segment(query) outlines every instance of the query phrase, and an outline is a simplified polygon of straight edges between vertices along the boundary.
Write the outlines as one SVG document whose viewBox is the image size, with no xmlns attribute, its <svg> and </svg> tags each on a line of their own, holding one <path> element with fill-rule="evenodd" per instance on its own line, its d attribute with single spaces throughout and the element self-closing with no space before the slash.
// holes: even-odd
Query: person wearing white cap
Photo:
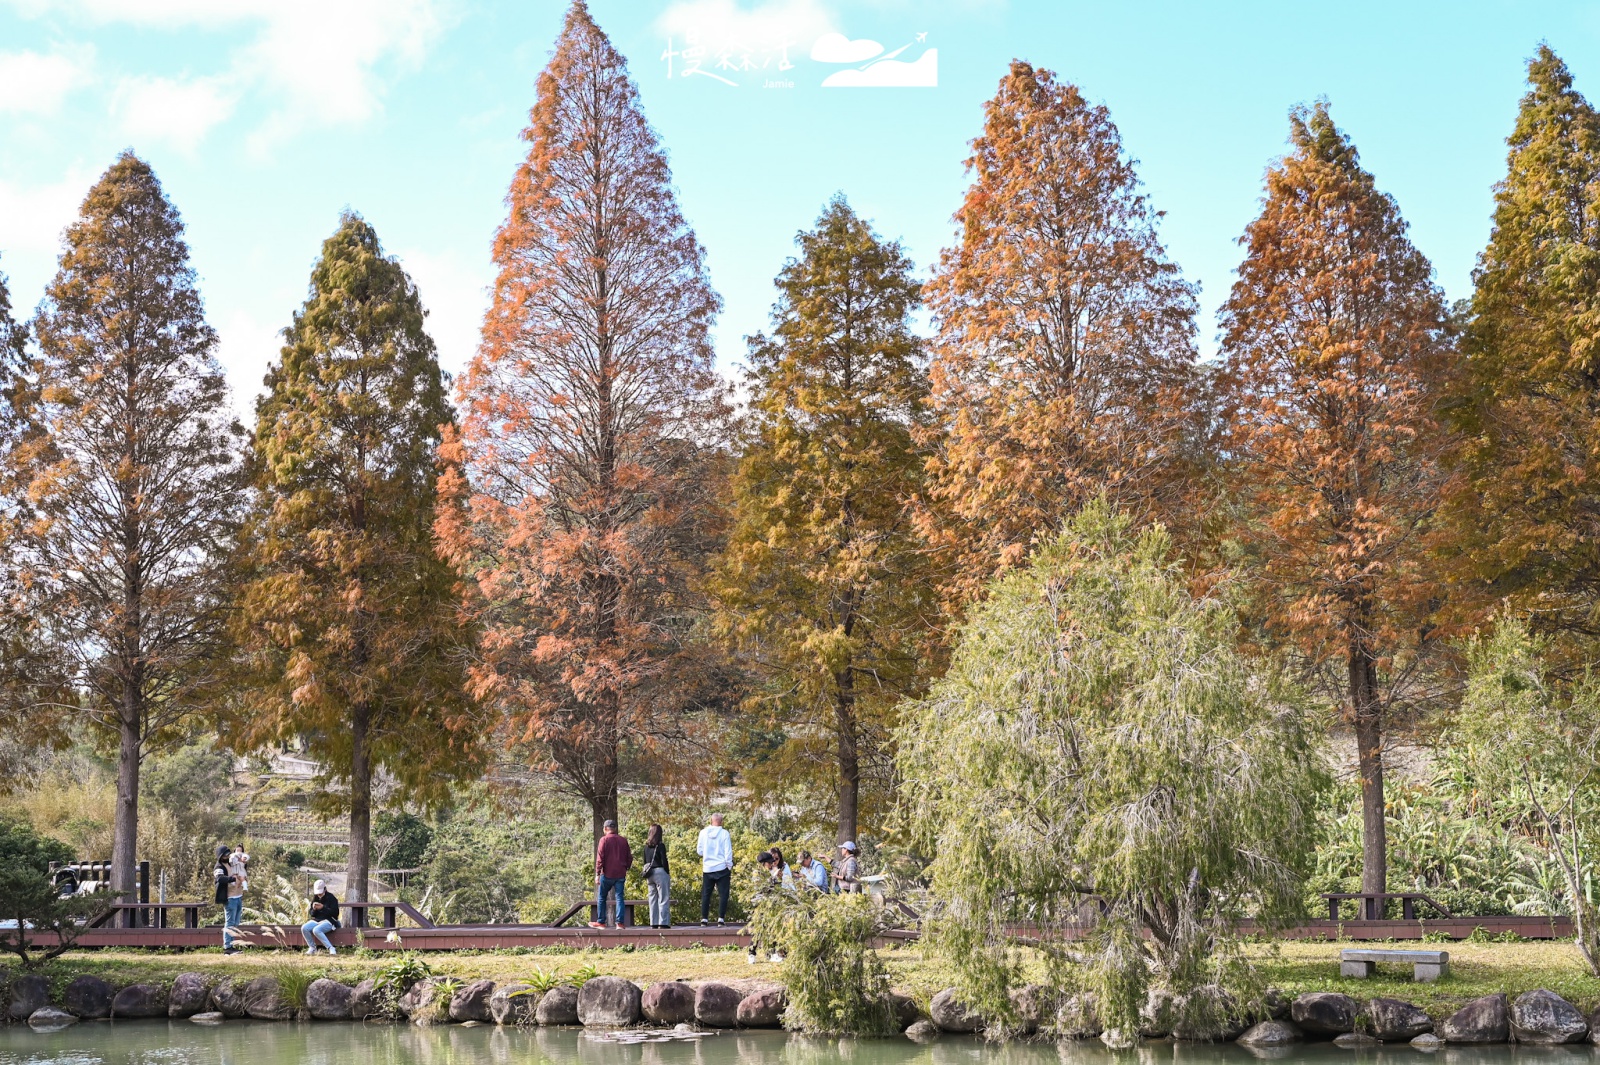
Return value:
<svg viewBox="0 0 1600 1065">
<path fill-rule="evenodd" d="M 326 934 L 340 927 L 339 914 L 339 900 L 327 889 L 324 881 L 319 879 L 314 882 L 310 906 L 309 919 L 301 926 L 302 934 L 307 946 L 306 955 L 316 954 L 318 940 L 331 956 L 337 953 Z"/>
<path fill-rule="evenodd" d="M 845 841 L 837 847 L 841 853 L 841 858 L 832 876 L 836 884 L 836 891 L 844 893 L 860 893 L 862 889 L 860 877 L 860 868 L 856 845 L 853 841 Z"/>
</svg>

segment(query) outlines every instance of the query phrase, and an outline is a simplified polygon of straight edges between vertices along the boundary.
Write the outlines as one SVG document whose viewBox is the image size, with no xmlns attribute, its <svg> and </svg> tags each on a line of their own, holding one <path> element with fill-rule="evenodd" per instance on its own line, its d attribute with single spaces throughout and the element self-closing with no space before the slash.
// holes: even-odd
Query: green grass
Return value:
<svg viewBox="0 0 1600 1065">
<path fill-rule="evenodd" d="M 1356 998 L 1391 997 L 1413 1002 L 1439 1020 L 1470 999 L 1500 991 L 1514 996 L 1539 987 L 1554 990 L 1586 1012 L 1600 1006 L 1600 979 L 1588 975 L 1580 954 L 1572 943 L 1452 943 L 1435 945 L 1451 954 L 1450 975 L 1435 983 L 1413 983 L 1408 966 L 1382 966 L 1374 979 L 1358 980 L 1338 976 L 1339 942 L 1283 942 L 1248 947 L 1270 984 L 1293 995 L 1308 991 L 1341 991 Z M 648 947 L 630 951 L 569 949 L 437 952 L 419 953 L 438 976 L 468 981 L 485 978 L 501 982 L 541 983 L 540 974 L 564 980 L 591 974 L 623 976 L 643 985 L 660 980 L 751 979 L 782 980 L 782 965 L 747 964 L 744 948 L 678 949 Z M 58 989 L 77 974 L 98 975 L 119 986 L 137 982 L 170 980 L 183 971 L 201 972 L 213 978 L 282 976 L 291 968 L 352 983 L 374 974 L 397 957 L 389 951 L 309 957 L 294 951 L 252 948 L 230 958 L 213 949 L 174 954 L 154 951 L 78 951 L 56 961 L 42 970 Z M 915 944 L 884 949 L 882 956 L 894 987 L 925 1005 L 934 993 L 955 981 L 946 964 L 924 957 Z M 13 961 L 0 962 L 0 983 L 16 970 Z"/>
</svg>

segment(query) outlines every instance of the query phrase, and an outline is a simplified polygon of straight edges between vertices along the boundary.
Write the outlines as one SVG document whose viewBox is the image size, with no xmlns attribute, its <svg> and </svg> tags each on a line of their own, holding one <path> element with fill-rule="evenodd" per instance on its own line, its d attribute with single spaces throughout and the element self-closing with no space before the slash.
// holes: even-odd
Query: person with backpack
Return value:
<svg viewBox="0 0 1600 1065">
<path fill-rule="evenodd" d="M 339 913 L 339 900 L 326 887 L 325 881 L 319 879 L 314 882 L 309 908 L 309 919 L 301 926 L 302 934 L 307 946 L 306 955 L 316 954 L 316 942 L 320 941 L 330 955 L 335 955 L 337 951 L 327 937 L 327 933 L 340 928 Z"/>
<path fill-rule="evenodd" d="M 661 824 L 653 823 L 648 828 L 642 854 L 642 873 L 647 886 L 647 899 L 650 928 L 671 928 L 670 905 L 670 875 L 668 855 Z"/>
<path fill-rule="evenodd" d="M 231 955 L 238 952 L 234 945 L 235 930 L 241 923 L 244 889 L 243 876 L 235 876 L 230 863 L 229 848 L 225 845 L 218 845 L 216 855 L 216 864 L 213 872 L 214 880 L 214 901 L 225 907 L 223 933 L 224 955 Z"/>
</svg>

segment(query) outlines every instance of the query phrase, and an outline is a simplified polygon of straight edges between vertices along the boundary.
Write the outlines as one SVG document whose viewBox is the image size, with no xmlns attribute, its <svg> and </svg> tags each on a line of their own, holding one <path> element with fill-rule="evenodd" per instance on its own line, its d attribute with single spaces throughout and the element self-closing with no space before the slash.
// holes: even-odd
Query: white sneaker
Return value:
<svg viewBox="0 0 1600 1065">
<path fill-rule="evenodd" d="M 336 955 L 337 953 L 336 948 L 329 946 L 327 949 L 329 955 Z"/>
<path fill-rule="evenodd" d="M 304 953 L 308 956 L 312 956 L 316 954 L 316 947 L 308 947 Z"/>
<path fill-rule="evenodd" d="M 785 957 L 780 953 L 775 952 L 769 956 L 769 962 L 775 964 L 781 964 Z"/>
</svg>

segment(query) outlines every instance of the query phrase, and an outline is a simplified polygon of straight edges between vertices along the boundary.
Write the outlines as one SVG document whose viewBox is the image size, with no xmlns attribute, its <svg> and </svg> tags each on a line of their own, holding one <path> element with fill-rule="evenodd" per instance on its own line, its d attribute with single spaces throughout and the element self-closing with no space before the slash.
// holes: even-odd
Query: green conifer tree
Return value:
<svg viewBox="0 0 1600 1065">
<path fill-rule="evenodd" d="M 347 902 L 367 900 L 374 775 L 381 769 L 400 783 L 412 800 L 436 796 L 449 778 L 481 768 L 482 747 L 470 704 L 463 694 L 460 650 L 471 643 L 456 614 L 459 598 L 453 571 L 434 553 L 435 448 L 453 416 L 417 290 L 398 263 L 384 254 L 372 226 L 347 213 L 313 269 L 308 298 L 285 334 L 288 342 L 266 378 L 269 393 L 259 404 L 255 451 L 257 497 L 243 552 L 245 578 L 236 615 L 236 636 L 253 679 L 229 738 L 242 749 L 297 737 L 347 791 L 327 797 L 350 814 Z"/>
<path fill-rule="evenodd" d="M 1464 343 L 1465 365 L 1453 412 L 1463 438 L 1449 500 L 1449 556 L 1459 560 L 1462 589 L 1478 607 L 1508 597 L 1536 611 L 1539 626 L 1591 635 L 1600 634 L 1600 452 L 1592 444 L 1600 435 L 1600 116 L 1576 89 L 1566 65 L 1543 45 L 1527 68 L 1529 83 L 1509 143 L 1507 176 L 1496 185 L 1493 232 L 1479 262 Z"/>
<path fill-rule="evenodd" d="M 798 234 L 800 253 L 779 274 L 773 334 L 750 338 L 748 443 L 732 485 L 736 521 L 712 583 L 718 598 L 717 627 L 765 670 L 769 684 L 756 698 L 784 728 L 788 739 L 762 774 L 794 796 L 804 780 L 835 796 L 839 839 L 856 838 L 863 781 L 879 783 L 871 795 L 874 822 L 886 801 L 892 707 L 917 685 L 918 640 L 927 635 L 935 606 L 907 504 L 920 485 L 921 463 L 910 433 L 923 420 L 927 390 L 923 356 L 908 320 L 919 298 L 910 263 L 896 242 L 884 241 L 839 196 L 828 205 L 813 231 Z"/>
</svg>

